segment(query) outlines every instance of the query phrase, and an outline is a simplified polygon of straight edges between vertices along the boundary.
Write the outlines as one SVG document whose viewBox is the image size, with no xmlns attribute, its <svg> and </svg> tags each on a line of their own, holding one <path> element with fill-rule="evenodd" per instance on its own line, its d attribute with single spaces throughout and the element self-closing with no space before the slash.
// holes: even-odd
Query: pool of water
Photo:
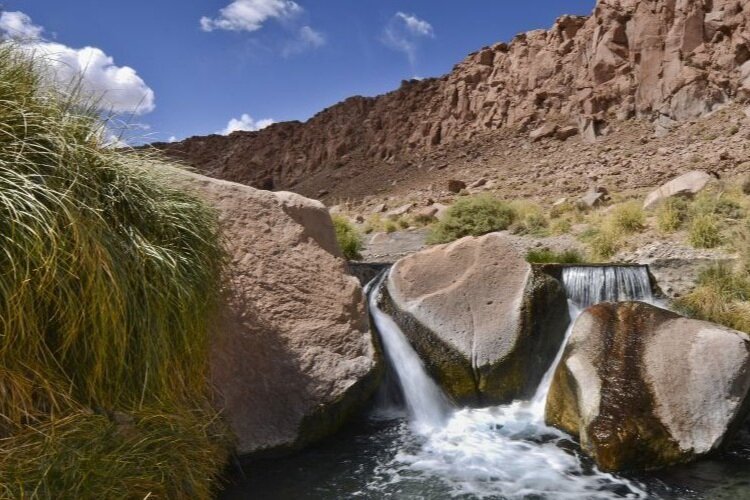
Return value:
<svg viewBox="0 0 750 500">
<path fill-rule="evenodd" d="M 464 436 L 426 436 L 415 431 L 405 418 L 385 418 L 379 416 L 363 418 L 319 445 L 294 456 L 281 459 L 257 461 L 245 464 L 243 474 L 233 469 L 226 488 L 219 498 L 223 500 L 248 499 L 308 499 L 312 500 L 367 499 L 475 499 L 646 498 L 683 499 L 750 499 L 750 437 L 745 433 L 724 453 L 719 456 L 649 474 L 609 477 L 597 471 L 573 441 L 554 433 L 538 436 L 538 429 L 527 435 L 536 436 L 527 442 L 520 433 L 514 436 L 518 461 L 502 457 L 507 463 L 496 463 L 497 451 L 487 444 L 486 427 L 472 437 L 483 440 L 487 463 L 476 466 L 476 461 L 481 455 L 466 457 L 456 451 L 465 448 L 472 435 L 463 427 Z M 523 457 L 525 445 L 528 451 L 554 447 L 550 455 L 558 459 L 540 461 L 538 470 L 529 470 L 529 457 Z M 570 463 L 580 463 L 580 470 L 568 470 Z M 496 469 L 494 474 L 483 474 L 483 467 Z M 449 461 L 441 464 L 429 463 L 431 458 Z M 558 456 L 558 452 L 566 454 L 571 460 Z M 561 469 L 554 470 L 556 460 Z M 526 478 L 517 474 L 522 470 Z"/>
</svg>

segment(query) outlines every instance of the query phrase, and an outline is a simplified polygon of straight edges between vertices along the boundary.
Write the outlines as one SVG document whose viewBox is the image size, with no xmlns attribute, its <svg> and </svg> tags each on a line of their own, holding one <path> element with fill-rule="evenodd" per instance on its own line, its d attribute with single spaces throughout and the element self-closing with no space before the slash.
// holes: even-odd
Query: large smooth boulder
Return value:
<svg viewBox="0 0 750 500">
<path fill-rule="evenodd" d="M 217 209 L 228 257 L 225 295 L 211 337 L 211 381 L 215 388 L 216 400 L 236 437 L 239 454 L 278 453 L 295 449 L 330 434 L 367 400 L 377 385 L 380 369 L 373 343 L 362 290 L 357 279 L 347 274 L 345 262 L 337 245 L 330 216 L 323 204 L 292 193 L 273 193 L 165 167 L 163 171 L 170 181 L 196 193 Z"/>
<path fill-rule="evenodd" d="M 651 209 L 655 208 L 661 203 L 667 199 L 673 197 L 683 197 L 690 198 L 704 189 L 711 183 L 717 180 L 716 176 L 704 171 L 692 171 L 671 180 L 649 194 L 646 198 L 643 205 L 644 209 Z"/>
<path fill-rule="evenodd" d="M 704 321 L 689 319 L 645 303 L 624 302 L 597 304 L 582 313 L 574 325 L 571 338 L 556 372 L 547 401 L 546 422 L 580 438 L 582 449 L 593 458 L 601 469 L 613 471 L 649 469 L 687 461 L 718 449 L 743 421 L 748 409 L 748 392 L 750 388 L 750 339 L 746 334 Z"/>
<path fill-rule="evenodd" d="M 569 320 L 565 295 L 559 282 L 528 264 L 509 236 L 502 233 L 494 233 L 479 238 L 468 237 L 449 244 L 430 248 L 401 259 L 392 267 L 384 296 L 384 309 L 391 314 L 424 360 L 429 371 L 456 401 L 472 404 L 493 404 L 531 396 L 560 346 Z"/>
</svg>

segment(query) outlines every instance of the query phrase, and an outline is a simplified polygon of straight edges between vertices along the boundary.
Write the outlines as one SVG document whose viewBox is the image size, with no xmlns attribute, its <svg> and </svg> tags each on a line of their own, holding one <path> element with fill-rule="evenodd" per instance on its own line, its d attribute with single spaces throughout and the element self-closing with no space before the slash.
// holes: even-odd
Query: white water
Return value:
<svg viewBox="0 0 750 500">
<path fill-rule="evenodd" d="M 450 412 L 451 406 L 447 397 L 427 373 L 421 359 L 411 346 L 398 326 L 391 317 L 380 310 L 377 304 L 378 294 L 376 289 L 369 297 L 370 312 L 383 344 L 384 349 L 390 365 L 398 377 L 410 417 L 413 424 L 420 432 L 426 432 L 443 426 Z M 378 288 L 382 284 L 385 274 L 378 283 Z"/>
<path fill-rule="evenodd" d="M 449 409 L 446 397 L 425 371 L 423 364 L 395 322 L 377 307 L 378 288 L 382 285 L 382 278 L 370 297 L 371 312 L 388 357 L 400 381 L 414 430 L 418 433 L 419 445 L 401 450 L 392 462 L 384 465 L 378 474 L 391 484 L 419 477 L 423 482 L 438 481 L 449 491 L 450 496 L 517 499 L 526 498 L 572 499 L 647 498 L 648 494 L 630 481 L 600 471 L 582 461 L 575 451 L 569 436 L 544 424 L 544 408 L 554 373 L 572 330 L 572 325 L 582 308 L 604 300 L 652 300 L 646 268 L 618 268 L 576 267 L 565 269 L 563 275 L 572 321 L 556 359 L 545 375 L 533 399 L 484 409 Z M 380 490 L 382 485 L 372 485 L 372 489 Z"/>
</svg>

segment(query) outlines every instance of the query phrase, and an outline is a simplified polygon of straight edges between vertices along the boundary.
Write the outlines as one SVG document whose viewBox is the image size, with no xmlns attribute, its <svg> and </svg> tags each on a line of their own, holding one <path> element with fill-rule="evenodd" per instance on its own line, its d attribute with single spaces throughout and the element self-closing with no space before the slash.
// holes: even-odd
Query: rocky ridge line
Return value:
<svg viewBox="0 0 750 500">
<path fill-rule="evenodd" d="M 577 132 L 588 143 L 607 133 L 619 121 L 636 118 L 652 123 L 661 135 L 680 123 L 700 117 L 727 103 L 750 99 L 750 4 L 737 0 L 599 0 L 591 17 L 563 16 L 548 30 L 536 30 L 518 35 L 509 43 L 499 43 L 470 55 L 443 78 L 404 82 L 398 90 L 375 98 L 353 97 L 319 113 L 307 122 L 278 123 L 260 132 L 239 132 L 226 136 L 193 137 L 179 143 L 154 145 L 206 174 L 267 189 L 291 189 L 307 195 L 320 196 L 336 192 L 339 185 L 360 177 L 365 181 L 372 170 L 391 169 L 441 168 L 439 150 L 469 149 L 475 139 L 492 142 L 504 138 L 508 130 L 531 132 L 535 138 L 557 135 L 562 139 Z"/>
</svg>

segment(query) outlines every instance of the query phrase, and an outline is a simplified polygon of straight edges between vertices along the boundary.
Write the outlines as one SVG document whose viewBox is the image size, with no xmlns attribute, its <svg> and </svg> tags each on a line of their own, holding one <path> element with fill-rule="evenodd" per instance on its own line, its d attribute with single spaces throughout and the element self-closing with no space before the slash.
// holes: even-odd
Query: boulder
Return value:
<svg viewBox="0 0 750 500">
<path fill-rule="evenodd" d="M 584 311 L 577 320 L 562 360 L 555 373 L 546 408 L 546 422 L 580 438 L 582 449 L 592 457 L 600 468 L 611 471 L 650 469 L 687 461 L 718 449 L 743 421 L 748 409 L 748 392 L 750 388 L 750 337 L 743 333 L 710 323 L 686 318 L 648 304 L 638 302 L 601 303 Z"/>
<path fill-rule="evenodd" d="M 644 201 L 644 209 L 653 209 L 666 199 L 679 196 L 686 197 L 691 197 L 703 190 L 711 183 L 717 180 L 716 176 L 704 171 L 691 171 L 671 180 L 649 194 Z"/>
<path fill-rule="evenodd" d="M 529 138 L 533 141 L 537 141 L 546 138 L 553 137 L 558 129 L 557 125 L 553 124 L 545 124 L 529 133 Z"/>
<path fill-rule="evenodd" d="M 432 205 L 433 206 L 424 207 L 414 212 L 414 219 L 420 222 L 424 223 L 428 223 L 437 220 L 436 216 L 439 210 L 439 207 Z"/>
<path fill-rule="evenodd" d="M 509 236 L 503 233 L 493 233 L 479 238 L 468 237 L 449 244 L 432 247 L 399 260 L 391 270 L 384 295 L 384 310 L 391 314 L 420 354 L 430 372 L 456 401 L 469 404 L 495 404 L 531 396 L 558 350 L 563 338 L 568 321 L 566 297 L 559 282 L 528 264 Z"/>
<path fill-rule="evenodd" d="M 564 126 L 566 127 L 561 127 L 556 130 L 555 137 L 559 140 L 564 141 L 571 137 L 578 135 L 579 131 L 578 127 L 574 126 Z"/>
<path fill-rule="evenodd" d="M 391 219 L 397 219 L 407 214 L 411 211 L 414 206 L 413 202 L 396 208 L 387 212 L 386 216 Z"/>
<path fill-rule="evenodd" d="M 609 199 L 608 195 L 605 191 L 599 190 L 589 190 L 585 195 L 581 197 L 578 204 L 584 208 L 595 208 L 603 205 Z"/>
<path fill-rule="evenodd" d="M 163 171 L 170 181 L 194 192 L 216 208 L 222 228 L 228 259 L 224 300 L 211 333 L 211 380 L 215 391 L 215 401 L 236 437 L 237 451 L 240 455 L 284 452 L 304 446 L 333 432 L 364 403 L 376 387 L 381 368 L 374 348 L 362 291 L 357 279 L 347 274 L 346 264 L 337 245 L 330 216 L 322 203 L 288 192 L 274 193 L 166 167 Z"/>
<path fill-rule="evenodd" d="M 467 187 L 465 182 L 458 180 L 453 179 L 448 181 L 448 191 L 452 193 L 458 193 L 465 189 Z"/>
</svg>

